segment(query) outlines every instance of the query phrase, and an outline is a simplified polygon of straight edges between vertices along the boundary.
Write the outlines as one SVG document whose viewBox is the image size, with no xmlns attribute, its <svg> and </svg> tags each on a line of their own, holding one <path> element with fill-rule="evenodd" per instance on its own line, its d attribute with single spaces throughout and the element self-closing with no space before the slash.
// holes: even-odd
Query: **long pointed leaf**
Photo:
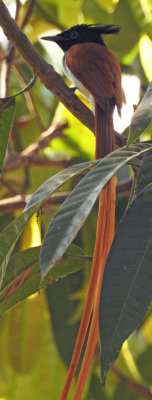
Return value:
<svg viewBox="0 0 152 400">
<path fill-rule="evenodd" d="M 6 227 L 0 234 L 0 288 L 1 288 L 5 274 L 7 266 L 10 256 L 19 237 L 25 225 L 35 211 L 34 208 L 32 209 L 26 213 L 24 213 L 17 218 Z"/>
<path fill-rule="evenodd" d="M 136 110 L 133 115 L 131 122 L 129 135 L 127 143 L 127 147 L 128 146 L 138 139 L 147 127 L 152 119 L 152 109 L 151 105 L 152 97 L 152 81 L 149 85 L 147 90 L 141 102 Z"/>
<path fill-rule="evenodd" d="M 152 163 L 152 153 L 150 152 L 146 152 L 148 153 L 144 154 L 143 158 L 139 171 L 135 187 L 133 196 L 133 200 L 139 195 L 142 190 L 144 190 L 147 185 L 151 184 L 152 180 L 152 167 L 151 169 Z"/>
<path fill-rule="evenodd" d="M 35 77 L 33 77 L 25 88 L 21 90 L 12 96 L 4 98 L 0 98 L 0 171 L 2 171 L 4 161 L 8 142 L 9 135 L 11 130 L 15 111 L 15 106 L 16 102 L 15 101 L 15 97 L 30 89 L 34 84 L 35 82 Z"/>
<path fill-rule="evenodd" d="M 6 271 L 7 266 L 10 256 L 19 237 L 24 227 L 27 222 L 37 209 L 39 209 L 42 203 L 56 190 L 64 183 L 72 177 L 83 171 L 92 165 L 96 164 L 96 162 L 86 162 L 76 165 L 72 166 L 60 172 L 46 181 L 45 183 L 41 185 L 31 198 L 25 209 L 24 213 L 17 218 L 2 231 L 0 235 L 0 266 L 1 264 L 0 273 L 0 288 L 1 288 Z"/>
<path fill-rule="evenodd" d="M 4 101 L 8 103 L 9 105 L 10 103 L 13 99 L 19 95 L 24 93 L 25 92 L 30 90 L 34 85 L 36 80 L 36 76 L 33 76 L 30 80 L 28 84 L 22 89 L 16 93 L 11 96 L 6 97 L 4 98 L 0 98 L 0 101 L 4 102 L 2 101 Z"/>
<path fill-rule="evenodd" d="M 152 149 L 152 143 L 141 143 L 132 146 L 128 149 L 124 148 L 117 150 L 100 161 L 94 169 L 88 173 L 74 189 L 65 201 L 50 223 L 49 227 L 44 239 L 41 251 L 40 260 L 42 280 L 47 273 L 56 263 L 60 257 L 61 257 L 68 246 L 72 241 L 83 224 L 94 204 L 101 190 L 111 178 L 118 170 L 122 166 L 130 160 L 148 150 Z"/>
<path fill-rule="evenodd" d="M 138 325 L 141 322 L 152 299 L 152 294 L 151 290 L 152 284 L 152 226 L 151 222 L 152 218 L 152 184 L 146 187 L 131 205 L 124 216 L 117 230 L 109 255 L 106 265 L 103 281 L 99 312 L 101 348 L 101 368 L 103 378 L 112 364 L 117 357 L 123 343 L 130 334 Z"/>
<path fill-rule="evenodd" d="M 39 290 L 40 280 L 40 272 L 39 259 L 40 247 L 34 247 L 15 254 L 12 256 L 10 258 L 7 269 L 7 273 L 3 282 L 2 288 L 0 291 L 0 317 L 8 310 L 16 304 L 30 295 L 34 293 Z M 43 281 L 43 288 L 45 288 L 53 281 L 63 277 L 79 270 L 85 267 L 86 263 L 91 265 L 92 257 L 85 257 L 82 250 L 78 246 L 71 245 L 64 256 L 60 261 L 56 269 L 51 271 Z"/>
<path fill-rule="evenodd" d="M 29 210 L 29 209 L 37 204 L 38 208 L 39 208 L 43 202 L 47 200 L 54 191 L 59 188 L 62 184 L 66 182 L 74 176 L 84 171 L 88 168 L 96 164 L 99 161 L 89 161 L 91 162 L 86 162 L 77 164 L 67 168 L 61 171 L 57 174 L 50 178 L 41 185 L 34 193 L 31 197 L 24 210 L 25 211 Z"/>
<path fill-rule="evenodd" d="M 0 102 L 0 172 L 2 172 L 3 165 L 5 157 L 8 141 L 9 136 L 12 126 L 15 110 L 15 100 L 16 99 L 12 98 L 9 100 L 5 99 L 1 99 Z"/>
</svg>

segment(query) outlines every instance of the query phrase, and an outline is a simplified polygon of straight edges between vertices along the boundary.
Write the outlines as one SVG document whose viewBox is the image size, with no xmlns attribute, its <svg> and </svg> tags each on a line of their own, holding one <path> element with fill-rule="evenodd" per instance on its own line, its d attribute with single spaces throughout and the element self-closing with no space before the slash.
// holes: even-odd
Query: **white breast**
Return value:
<svg viewBox="0 0 152 400">
<path fill-rule="evenodd" d="M 84 86 L 73 74 L 67 66 L 66 64 L 66 60 L 67 52 L 64 54 L 63 61 L 63 68 L 64 72 L 67 77 L 82 94 L 85 98 L 89 101 L 92 108 L 94 114 L 95 109 L 94 100 L 93 96 L 89 92 Z"/>
</svg>

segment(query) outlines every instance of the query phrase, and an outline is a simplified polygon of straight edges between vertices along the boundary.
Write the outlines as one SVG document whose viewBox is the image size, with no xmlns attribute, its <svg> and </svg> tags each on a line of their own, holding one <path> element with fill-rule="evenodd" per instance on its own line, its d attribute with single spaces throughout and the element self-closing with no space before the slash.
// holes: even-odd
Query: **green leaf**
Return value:
<svg viewBox="0 0 152 400">
<path fill-rule="evenodd" d="M 0 99 L 0 172 L 2 172 L 3 165 L 7 147 L 9 135 L 11 130 L 14 116 L 15 112 L 15 99 L 13 98 L 9 99 Z"/>
<path fill-rule="evenodd" d="M 30 89 L 34 84 L 36 79 L 37 78 L 33 77 L 25 88 L 21 90 L 14 95 L 9 97 L 4 98 L 0 98 L 0 172 L 2 172 L 3 165 L 7 147 L 9 135 L 11 130 L 15 112 L 15 105 L 16 105 L 15 101 L 15 97 Z"/>
<path fill-rule="evenodd" d="M 109 0 L 96 0 L 96 1 L 101 7 L 102 8 L 106 10 L 108 12 L 112 13 L 114 10 L 116 6 L 117 1 Z"/>
<path fill-rule="evenodd" d="M 30 80 L 30 82 L 25 86 L 26 87 L 22 89 L 16 93 L 11 96 L 6 97 L 5 99 L 1 98 L 0 97 L 0 101 L 4 101 L 5 102 L 6 100 L 6 104 L 8 101 L 8 105 L 10 101 L 19 95 L 22 94 L 32 88 L 35 83 L 36 79 L 36 78 L 34 75 Z"/>
<path fill-rule="evenodd" d="M 83 0 L 76 0 L 78 1 L 72 0 L 66 0 L 66 2 L 60 2 L 60 7 L 58 7 L 58 19 L 62 26 L 65 26 L 65 20 L 67 25 L 69 27 L 78 23 L 78 16 L 81 12 L 82 8 Z"/>
<path fill-rule="evenodd" d="M 24 210 L 25 211 L 29 210 L 30 208 L 36 205 L 37 205 L 39 209 L 43 202 L 47 200 L 53 192 L 70 179 L 74 176 L 84 171 L 88 168 L 96 164 L 99 161 L 96 161 L 92 162 L 86 162 L 77 164 L 65 169 L 47 180 L 47 181 L 42 184 L 31 197 Z"/>
<path fill-rule="evenodd" d="M 60 29 L 64 29 L 62 25 L 60 23 L 57 17 L 58 13 L 58 8 L 59 8 L 57 3 L 56 0 L 51 1 L 47 0 L 45 0 L 45 2 L 42 0 L 37 0 L 35 9 L 34 11 L 37 16 L 39 16 L 40 20 L 44 20 L 48 22 L 50 26 L 50 24 L 52 24 Z"/>
<path fill-rule="evenodd" d="M 0 322 L 0 351 L 1 355 L 0 372 L 0 395 L 1 399 L 21 400 L 33 399 L 42 400 L 59 399 L 66 377 L 66 369 L 60 357 L 54 338 L 51 325 L 45 293 L 41 292 L 36 295 L 29 298 L 15 307 L 4 315 Z M 69 400 L 72 400 L 72 395 L 70 395 Z"/>
<path fill-rule="evenodd" d="M 36 80 L 36 76 L 33 76 L 30 80 L 28 84 L 22 89 L 16 93 L 12 96 L 10 97 L 8 97 L 8 99 L 13 97 L 17 97 L 19 95 L 24 93 L 25 92 L 30 90 L 34 85 Z"/>
<path fill-rule="evenodd" d="M 28 212 L 24 213 L 17 218 L 6 227 L 0 234 L 0 263 L 1 267 L 0 272 L 0 288 L 1 288 L 6 271 L 7 266 L 10 256 L 19 237 L 25 225 L 30 218 L 33 214 L 35 210 L 33 208 L 28 211 Z"/>
<path fill-rule="evenodd" d="M 81 301 L 73 301 L 71 298 L 77 291 L 82 289 L 83 285 L 83 271 L 77 271 L 76 274 L 68 276 L 63 280 L 60 280 L 46 289 L 46 291 L 49 308 L 51 315 L 51 319 L 55 340 L 57 344 L 60 353 L 66 365 L 68 366 L 70 362 L 72 355 L 78 331 L 79 323 L 71 324 L 70 320 L 75 312 Z"/>
<path fill-rule="evenodd" d="M 131 52 L 134 46 L 137 44 L 140 37 L 140 30 L 135 20 L 131 9 L 129 4 L 127 0 L 120 0 L 118 4 L 116 6 L 112 21 L 115 25 L 117 25 L 121 27 L 120 33 L 116 38 L 115 35 L 109 35 L 108 42 L 110 46 L 110 47 L 119 60 L 120 60 L 127 55 L 126 54 Z M 106 42 L 107 44 L 107 40 L 106 38 Z M 127 40 L 124 39 L 127 38 Z"/>
<path fill-rule="evenodd" d="M 89 391 L 85 400 L 109 400 L 109 396 L 106 394 L 106 390 L 102 387 L 101 382 L 101 381 L 98 375 L 94 372 L 92 375 L 90 384 Z"/>
<path fill-rule="evenodd" d="M 133 0 L 135 1 L 129 0 L 127 0 L 129 4 L 131 10 L 135 20 L 137 23 L 140 29 L 140 30 L 146 32 L 151 38 L 152 34 L 152 26 L 151 22 L 152 18 L 152 14 L 151 1 L 147 0 L 142 1 L 138 0 Z"/>
<path fill-rule="evenodd" d="M 128 149 L 124 148 L 117 150 L 106 157 L 97 164 L 92 171 L 87 174 L 75 188 L 68 197 L 55 215 L 50 224 L 47 232 L 44 238 L 43 244 L 41 249 L 40 262 L 42 280 L 51 268 L 53 268 L 68 246 L 72 241 L 80 229 L 86 219 L 92 208 L 101 190 L 116 172 L 125 164 L 130 160 L 146 151 L 151 149 L 152 143 L 148 144 L 140 143 L 141 144 L 135 145 Z"/>
<path fill-rule="evenodd" d="M 152 119 L 152 109 L 151 105 L 152 99 L 152 83 L 150 83 L 146 92 L 140 104 L 133 115 L 131 122 L 129 135 L 127 143 L 127 146 L 131 145 L 132 143 L 138 139 L 148 126 L 150 123 Z"/>
<path fill-rule="evenodd" d="M 132 400 L 142 400 L 144 399 L 143 395 L 138 394 L 138 392 L 142 391 L 142 388 L 145 392 L 149 391 L 147 389 L 146 391 L 147 387 L 144 387 L 144 389 L 142 385 L 140 389 L 140 384 L 137 390 L 139 391 L 137 392 L 134 391 L 137 389 L 133 389 L 129 384 L 127 385 L 120 379 L 118 384 L 117 385 L 115 392 L 115 399 Z M 133 381 L 134 385 L 138 385 L 137 383 Z M 125 378 L 124 376 L 124 381 L 127 380 L 126 376 Z M 146 396 L 148 397 L 147 394 L 146 392 Z M 119 374 L 119 371 L 118 372 Z"/>
<path fill-rule="evenodd" d="M 75 165 L 64 170 L 52 177 L 39 187 L 37 191 L 34 193 L 26 207 L 24 213 L 17 218 L 12 222 L 1 232 L 0 237 L 0 262 L 1 266 L 0 275 L 0 289 L 5 275 L 7 266 L 10 256 L 19 237 L 24 227 L 27 222 L 37 209 L 39 209 L 42 204 L 52 193 L 73 176 L 74 176 L 88 168 L 92 165 L 97 162 L 87 162 L 81 164 Z"/>
<path fill-rule="evenodd" d="M 45 316 L 42 305 L 41 300 L 43 295 L 40 296 L 36 296 L 32 299 L 27 299 L 23 302 L 19 304 L 11 310 L 10 317 L 8 321 L 8 332 L 6 336 L 7 340 L 8 352 L 8 357 L 12 370 L 22 376 L 25 374 L 30 374 L 38 361 L 41 351 L 41 347 L 44 339 L 45 321 Z M 32 345 L 32 351 L 30 350 Z"/>
<path fill-rule="evenodd" d="M 7 268 L 7 272 L 3 281 L 2 289 L 0 291 L 0 316 L 9 309 L 22 300 L 26 298 L 30 295 L 38 291 L 40 283 L 40 269 L 39 262 L 40 246 L 24 250 L 11 256 Z M 84 256 L 82 249 L 75 245 L 71 245 L 54 270 L 50 271 L 43 283 L 42 287 L 44 288 L 53 281 L 75 272 L 83 268 L 87 265 L 92 263 L 92 257 Z"/>
<path fill-rule="evenodd" d="M 144 154 L 143 158 L 138 174 L 136 182 L 133 196 L 133 200 L 136 199 L 137 196 L 152 182 L 152 167 L 151 169 L 152 161 L 152 153 L 150 152 L 146 152 L 148 153 Z"/>
<path fill-rule="evenodd" d="M 101 296 L 99 312 L 100 335 L 101 343 L 101 367 L 103 379 L 105 377 L 108 370 L 117 357 L 123 343 L 131 333 L 141 322 L 152 299 L 151 289 L 152 281 L 151 265 L 152 255 L 152 226 L 150 222 L 152 218 L 152 185 L 148 185 L 144 191 L 133 201 L 123 218 L 117 230 L 108 258 L 104 275 Z"/>
<path fill-rule="evenodd" d="M 152 346 L 149 346 L 147 350 L 139 356 L 138 361 L 137 359 L 137 364 L 140 372 L 145 380 L 145 382 L 146 380 L 151 387 L 152 384 L 152 362 L 151 364 L 152 356 Z"/>
<path fill-rule="evenodd" d="M 88 266 L 88 261 L 91 265 L 92 261 L 92 257 L 86 256 L 84 255 L 83 251 L 79 247 L 74 245 L 70 245 L 66 252 L 61 259 L 54 269 L 50 270 L 47 276 L 51 279 L 53 280 L 57 280 L 66 276 L 67 275 L 71 274 L 86 266 L 86 262 Z"/>
<path fill-rule="evenodd" d="M 88 0 L 83 2 L 82 10 L 85 20 L 90 22 L 105 25 L 109 23 L 109 16 L 107 12 L 95 1 L 97 0 Z"/>
<path fill-rule="evenodd" d="M 0 297 L 4 296 L 3 295 L 3 291 L 4 293 L 8 287 L 9 286 L 24 272 L 32 265 L 34 265 L 39 262 L 40 246 L 36 246 L 38 247 L 33 247 L 16 253 L 11 256 L 9 260 L 7 268 L 7 272 L 3 281 L 2 287 L 0 293 Z"/>
</svg>

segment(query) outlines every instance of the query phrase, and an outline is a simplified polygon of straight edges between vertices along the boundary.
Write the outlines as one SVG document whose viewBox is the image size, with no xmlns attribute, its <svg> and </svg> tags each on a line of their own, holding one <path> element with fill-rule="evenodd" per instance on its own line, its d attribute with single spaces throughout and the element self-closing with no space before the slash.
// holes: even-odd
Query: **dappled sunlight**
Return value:
<svg viewBox="0 0 152 400">
<path fill-rule="evenodd" d="M 126 340 L 123 345 L 122 347 L 121 354 L 122 358 L 123 356 L 124 363 L 128 369 L 128 370 L 130 373 L 134 378 L 136 380 L 140 382 L 142 379 L 142 378 L 139 372 L 134 358 L 129 348 L 128 340 Z"/>
<path fill-rule="evenodd" d="M 144 34 L 141 38 L 139 42 L 139 49 L 141 61 L 145 74 L 149 82 L 152 80 L 152 41 L 149 37 L 148 35 Z"/>
<path fill-rule="evenodd" d="M 114 127 L 117 132 L 122 133 L 129 124 L 130 126 L 131 119 L 134 112 L 134 106 L 138 105 L 139 100 L 140 88 L 140 81 L 138 77 L 134 75 L 128 75 L 124 74 L 122 77 L 122 85 L 124 93 L 126 103 L 123 103 L 123 105 L 121 111 L 121 118 L 120 118 L 116 109 L 115 108 L 114 117 Z"/>
<path fill-rule="evenodd" d="M 34 214 L 26 225 L 23 232 L 21 240 L 21 244 L 20 246 L 21 250 L 24 250 L 30 247 L 33 247 L 41 245 L 41 235 L 40 228 L 39 219 L 36 214 Z"/>
</svg>

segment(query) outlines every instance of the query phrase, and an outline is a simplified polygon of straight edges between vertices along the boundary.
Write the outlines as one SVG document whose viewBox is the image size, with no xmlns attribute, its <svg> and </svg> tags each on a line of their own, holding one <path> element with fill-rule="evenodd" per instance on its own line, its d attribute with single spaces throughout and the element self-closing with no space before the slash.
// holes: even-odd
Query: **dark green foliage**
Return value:
<svg viewBox="0 0 152 400">
<path fill-rule="evenodd" d="M 108 180 L 126 163 L 135 164 L 138 178 L 126 212 L 129 193 L 118 194 L 117 207 L 117 231 L 107 263 L 104 279 L 100 310 L 101 360 L 102 373 L 114 361 L 123 342 L 137 326 L 142 338 L 139 344 L 134 337 L 133 347 L 123 348 L 116 363 L 120 376 L 111 369 L 108 374 L 106 386 L 102 388 L 100 380 L 98 346 L 82 399 L 87 400 L 141 400 L 152 394 L 143 394 L 142 388 L 131 387 L 125 379 L 132 380 L 147 388 L 151 385 L 151 347 L 150 336 L 143 336 L 144 326 L 151 317 L 151 311 L 145 315 L 151 299 L 151 219 L 152 189 L 151 156 L 151 142 L 131 144 L 138 139 L 145 128 L 149 140 L 151 132 L 151 84 L 146 92 L 148 81 L 152 79 L 150 55 L 152 50 L 152 13 L 150 1 L 128 0 L 68 0 L 64 1 L 48 0 L 35 1 L 26 1 L 24 5 L 19 5 L 19 16 L 17 21 L 20 27 L 27 12 L 27 21 L 23 29 L 32 43 L 40 53 L 62 75 L 61 55 L 56 47 L 42 42 L 39 38 L 44 35 L 67 28 L 78 23 L 115 24 L 121 26 L 120 35 L 105 37 L 106 44 L 119 60 L 123 72 L 140 76 L 142 90 L 141 97 L 146 93 L 132 120 L 128 142 L 132 147 L 117 150 L 103 161 L 91 162 L 94 155 L 94 135 L 70 114 L 47 89 L 43 87 L 39 80 L 30 82 L 33 73 L 17 51 L 10 53 L 10 44 L 5 43 L 1 50 L 2 62 L 1 73 L 8 70 L 1 84 L 10 97 L 0 100 L 0 171 L 4 165 L 0 189 L 0 210 L 1 214 L 0 257 L 1 266 L 0 273 L 0 315 L 4 317 L 0 321 L 0 397 L 7 400 L 58 399 L 62 390 L 75 341 L 86 295 L 92 258 L 95 234 L 98 195 Z M 67 120 L 68 124 L 65 129 L 60 131 L 43 147 L 38 143 L 53 124 Z M 39 259 L 41 240 L 37 233 L 40 222 L 42 238 L 45 235 L 41 253 L 41 273 Z M 30 217 L 38 210 L 40 216 L 31 221 Z M 72 400 L 75 382 L 67 399 Z M 46 287 L 49 309 L 43 294 Z M 54 192 L 57 200 L 48 201 Z M 75 239 L 77 246 L 69 245 Z M 28 204 L 23 214 L 23 209 L 28 199 Z M 131 177 L 128 169 L 126 179 Z M 67 198 L 62 205 L 62 196 Z M 41 288 L 42 295 L 37 294 Z"/>
</svg>

